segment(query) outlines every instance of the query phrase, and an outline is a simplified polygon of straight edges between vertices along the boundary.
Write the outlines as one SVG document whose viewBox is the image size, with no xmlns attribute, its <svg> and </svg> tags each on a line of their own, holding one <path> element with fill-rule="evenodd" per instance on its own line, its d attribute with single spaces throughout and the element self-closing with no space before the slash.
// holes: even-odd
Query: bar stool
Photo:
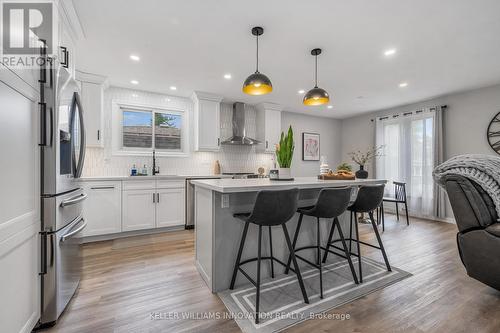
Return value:
<svg viewBox="0 0 500 333">
<path fill-rule="evenodd" d="M 322 189 L 319 194 L 316 205 L 297 209 L 300 215 L 294 236 L 292 246 L 294 250 L 290 253 L 285 272 L 287 275 L 290 268 L 293 253 L 307 249 L 316 249 L 316 264 L 295 253 L 295 257 L 305 262 L 319 270 L 320 286 L 320 298 L 323 298 L 322 258 L 321 250 L 328 250 L 321 245 L 320 224 L 320 218 L 324 218 L 333 219 L 329 240 L 337 226 L 340 239 L 342 241 L 343 249 L 337 248 L 345 253 L 341 254 L 332 251 L 330 252 L 341 257 L 347 259 L 355 283 L 358 284 L 358 280 L 355 271 L 344 237 L 338 218 L 342 213 L 346 211 L 350 201 L 351 191 L 351 187 L 344 187 L 340 188 L 332 188 Z M 316 236 L 317 240 L 316 245 L 306 246 L 296 248 L 296 245 L 304 215 L 309 216 L 316 217 Z"/>
<path fill-rule="evenodd" d="M 357 197 L 354 203 L 347 208 L 350 212 L 350 221 L 349 252 L 358 258 L 358 264 L 359 266 L 358 270 L 359 282 L 363 283 L 362 270 L 362 258 L 360 248 L 360 244 L 372 247 L 381 250 L 388 272 L 391 268 L 373 215 L 373 211 L 381 204 L 384 192 L 384 184 L 381 185 L 365 186 L 361 186 L 358 191 Z M 355 217 L 357 213 L 368 213 L 370 218 L 371 223 L 377 239 L 379 246 L 377 246 L 361 241 L 359 237 L 358 223 L 356 217 L 353 222 L 353 214 Z M 329 252 L 329 247 L 340 240 L 331 240 L 333 233 L 330 233 L 327 246 L 327 250 L 323 258 L 323 262 L 325 262 Z M 353 240 L 357 245 L 357 252 L 355 255 L 351 250 L 351 243 Z M 352 227 L 354 221 L 356 239 L 352 239 Z"/>
<path fill-rule="evenodd" d="M 271 227 L 281 225 L 289 251 L 292 252 L 292 246 L 287 229 L 285 224 L 291 219 L 297 210 L 299 189 L 295 189 L 275 191 L 269 191 L 265 190 L 258 192 L 255 204 L 252 212 L 235 214 L 233 216 L 244 221 L 245 223 L 233 272 L 230 289 L 233 290 L 238 271 L 242 273 L 256 288 L 255 324 L 259 323 L 260 281 L 261 283 L 261 260 L 266 259 L 271 261 L 271 277 L 274 278 L 274 270 L 273 263 L 276 262 L 286 267 L 286 264 L 273 256 L 272 251 Z M 250 222 L 259 226 L 258 247 L 258 257 L 241 261 L 241 258 Z M 269 226 L 270 256 L 261 257 L 262 233 L 262 227 Z M 305 304 L 309 302 L 302 278 L 295 256 L 292 254 L 292 260 L 294 264 L 294 273 L 296 274 Z M 257 261 L 257 281 L 253 280 L 240 266 L 254 261 Z"/>
</svg>

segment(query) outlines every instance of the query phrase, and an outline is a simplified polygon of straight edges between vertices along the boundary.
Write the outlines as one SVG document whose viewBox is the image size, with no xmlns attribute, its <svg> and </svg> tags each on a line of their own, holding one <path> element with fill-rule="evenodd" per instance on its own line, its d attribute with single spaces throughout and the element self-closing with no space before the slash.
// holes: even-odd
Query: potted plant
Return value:
<svg viewBox="0 0 500 333">
<path fill-rule="evenodd" d="M 363 179 L 368 178 L 368 171 L 364 170 L 365 165 L 373 159 L 377 157 L 382 156 L 382 152 L 383 146 L 382 146 L 377 146 L 370 149 L 365 152 L 361 152 L 360 150 L 352 152 L 351 151 L 348 155 L 351 157 L 352 161 L 359 165 L 359 170 L 355 172 L 356 178 Z"/>
<path fill-rule="evenodd" d="M 290 168 L 292 160 L 294 149 L 293 131 L 291 125 L 286 136 L 283 131 L 281 134 L 280 141 L 276 146 L 276 159 L 279 166 L 279 178 L 286 179 L 291 178 L 291 173 Z"/>
</svg>

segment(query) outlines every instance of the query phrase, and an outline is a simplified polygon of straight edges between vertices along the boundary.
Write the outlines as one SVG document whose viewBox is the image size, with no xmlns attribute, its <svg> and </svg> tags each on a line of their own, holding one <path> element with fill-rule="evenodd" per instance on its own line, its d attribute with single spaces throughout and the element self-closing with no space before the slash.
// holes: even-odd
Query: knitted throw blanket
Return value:
<svg viewBox="0 0 500 333">
<path fill-rule="evenodd" d="M 470 154 L 466 155 L 458 155 L 446 161 L 435 168 L 433 172 L 433 178 L 440 186 L 444 187 L 444 177 L 451 174 L 463 176 L 475 182 L 479 185 L 489 194 L 495 205 L 498 216 L 500 216 L 500 157 L 488 155 L 476 154 Z"/>
</svg>

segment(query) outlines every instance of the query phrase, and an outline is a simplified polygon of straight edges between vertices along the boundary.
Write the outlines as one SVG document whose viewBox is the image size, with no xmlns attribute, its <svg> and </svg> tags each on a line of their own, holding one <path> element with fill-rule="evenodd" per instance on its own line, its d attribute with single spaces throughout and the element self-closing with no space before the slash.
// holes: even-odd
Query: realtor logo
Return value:
<svg viewBox="0 0 500 333">
<path fill-rule="evenodd" d="M 16 55 L 39 54 L 44 41 L 47 48 L 47 54 L 52 54 L 53 48 L 53 14 L 52 3 L 35 2 L 29 3 L 7 2 L 3 2 L 2 7 L 2 47 L 4 55 Z"/>
</svg>

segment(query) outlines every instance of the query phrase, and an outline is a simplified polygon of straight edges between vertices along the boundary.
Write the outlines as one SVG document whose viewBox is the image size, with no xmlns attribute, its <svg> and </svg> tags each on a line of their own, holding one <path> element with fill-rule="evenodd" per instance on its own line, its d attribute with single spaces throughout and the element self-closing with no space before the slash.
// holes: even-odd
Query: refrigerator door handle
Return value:
<svg viewBox="0 0 500 333">
<path fill-rule="evenodd" d="M 74 178 L 80 178 L 82 173 L 85 156 L 86 141 L 85 140 L 85 131 L 83 115 L 83 110 L 78 92 L 75 91 L 73 95 L 73 102 L 71 106 L 71 114 L 73 118 L 78 107 L 78 118 L 80 131 L 80 138 L 79 157 L 77 162 L 75 152 L 73 149 L 74 174 Z"/>
<path fill-rule="evenodd" d="M 46 232 L 42 232 L 40 233 L 41 239 L 41 269 L 39 275 L 45 275 L 47 272 L 47 234 Z"/>
<path fill-rule="evenodd" d="M 84 219 L 85 218 L 81 218 L 77 224 L 75 225 L 77 225 L 81 222 L 83 222 L 79 228 L 73 229 L 73 228 L 64 235 L 61 238 L 61 242 L 63 242 L 70 238 L 81 231 L 86 227 L 87 223 Z"/>
<path fill-rule="evenodd" d="M 66 200 L 62 201 L 60 205 L 62 207 L 64 207 L 76 204 L 87 199 L 87 194 L 84 193 Z"/>
</svg>

